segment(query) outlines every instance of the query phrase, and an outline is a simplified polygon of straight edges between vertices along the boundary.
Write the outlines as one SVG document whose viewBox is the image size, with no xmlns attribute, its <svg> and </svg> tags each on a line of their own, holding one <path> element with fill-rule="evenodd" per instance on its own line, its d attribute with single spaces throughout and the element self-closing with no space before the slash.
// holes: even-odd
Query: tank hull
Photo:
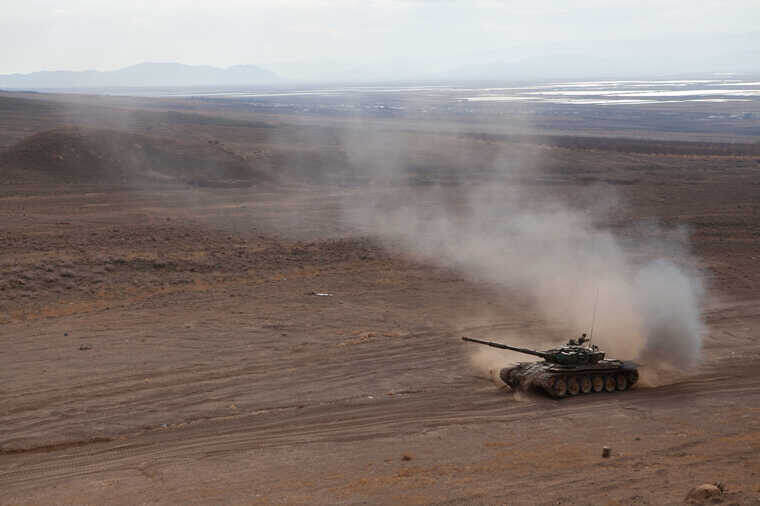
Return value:
<svg viewBox="0 0 760 506">
<path fill-rule="evenodd" d="M 513 389 L 538 389 L 557 399 L 575 395 L 619 391 L 627 390 L 636 384 L 639 377 L 637 364 L 629 361 L 609 360 L 602 360 L 596 363 L 580 366 L 566 366 L 544 361 L 540 362 L 528 362 L 520 363 L 514 366 L 500 369 L 500 378 Z"/>
</svg>

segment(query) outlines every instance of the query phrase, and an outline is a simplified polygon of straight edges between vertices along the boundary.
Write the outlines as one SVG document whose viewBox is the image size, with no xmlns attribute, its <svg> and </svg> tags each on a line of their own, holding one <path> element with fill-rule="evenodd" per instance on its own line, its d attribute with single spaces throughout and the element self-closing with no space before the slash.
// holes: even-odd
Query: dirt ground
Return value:
<svg viewBox="0 0 760 506">
<path fill-rule="evenodd" d="M 721 482 L 724 504 L 760 504 L 760 187 L 758 155 L 654 154 L 536 146 L 545 170 L 532 182 L 580 196 L 590 183 L 613 186 L 621 201 L 604 224 L 626 236 L 629 224 L 648 219 L 689 228 L 693 252 L 710 288 L 702 314 L 708 329 L 697 369 L 647 377 L 629 392 L 581 396 L 557 401 L 537 395 L 513 393 L 470 365 L 471 346 L 458 339 L 462 334 L 497 340 L 506 333 L 521 335 L 524 347 L 568 338 L 561 322 L 547 322 L 520 293 L 406 256 L 399 246 L 380 243 L 370 231 L 346 223 L 347 203 L 398 191 L 393 186 L 333 185 L 294 177 L 231 188 L 201 187 L 170 182 L 121 185 L 111 181 L 55 181 L 55 166 L 19 179 L 29 167 L 13 166 L 0 197 L 0 504 L 680 504 L 694 485 Z M 245 146 L 244 125 L 205 127 L 209 133 L 270 171 L 289 162 L 271 153 L 250 158 L 267 139 Z M 451 184 L 450 175 L 426 171 L 436 158 L 415 155 L 417 176 Z M 494 141 L 466 150 L 493 161 Z M 611 458 L 601 458 L 602 446 L 612 447 Z"/>
</svg>

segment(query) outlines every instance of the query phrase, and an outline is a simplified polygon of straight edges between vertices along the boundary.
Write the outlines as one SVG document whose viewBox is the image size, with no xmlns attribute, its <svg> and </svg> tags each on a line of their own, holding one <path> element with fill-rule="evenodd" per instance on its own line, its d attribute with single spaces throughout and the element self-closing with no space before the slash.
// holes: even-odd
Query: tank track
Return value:
<svg viewBox="0 0 760 506">
<path fill-rule="evenodd" d="M 637 383 L 639 376 L 637 369 L 628 369 L 588 371 L 550 371 L 524 377 L 512 374 L 515 369 L 505 368 L 500 373 L 502 380 L 513 388 L 521 386 L 530 386 L 539 388 L 553 398 L 558 399 L 579 395 L 620 391 L 628 390 Z"/>
</svg>

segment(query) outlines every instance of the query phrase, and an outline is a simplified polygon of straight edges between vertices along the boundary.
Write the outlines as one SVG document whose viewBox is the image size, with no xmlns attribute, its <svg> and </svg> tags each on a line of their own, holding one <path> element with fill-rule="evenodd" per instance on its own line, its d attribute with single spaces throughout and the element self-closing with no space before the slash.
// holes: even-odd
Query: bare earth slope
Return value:
<svg viewBox="0 0 760 506">
<path fill-rule="evenodd" d="M 613 187 L 627 204 L 611 211 L 607 226 L 622 230 L 647 219 L 689 228 L 699 265 L 711 288 L 703 316 L 709 328 L 699 368 L 643 377 L 641 386 L 629 392 L 578 397 L 561 401 L 510 392 L 470 365 L 471 348 L 458 339 L 462 334 L 494 339 L 519 334 L 523 346 L 540 346 L 567 338 L 564 322 L 543 320 L 522 294 L 407 258 L 394 245 L 381 245 L 369 231 L 346 226 L 346 202 L 396 193 L 397 187 L 328 186 L 308 183 L 240 188 L 197 188 L 185 184 L 125 185 L 122 181 L 63 183 L 43 178 L 3 186 L 0 201 L 0 504 L 160 503 L 188 504 L 681 504 L 692 486 L 722 481 L 725 504 L 760 504 L 760 345 L 756 339 L 760 328 L 760 206 L 755 155 L 615 153 L 488 140 L 459 141 L 455 154 L 444 152 L 448 136 L 435 139 L 436 152 L 419 148 L 411 176 L 422 187 L 430 181 L 457 188 L 459 177 L 429 168 L 467 151 L 489 159 L 499 150 L 540 150 L 546 171 L 529 182 L 583 198 L 589 183 Z M 245 146 L 243 133 L 233 129 L 225 145 Z M 38 172 L 45 168 L 37 153 L 31 154 Z M 600 457 L 604 444 L 613 448 L 610 459 Z M 89 136 L 81 145 L 98 147 Z"/>
<path fill-rule="evenodd" d="M 247 186 L 272 179 L 263 172 L 255 169 L 245 158 L 220 146 L 218 142 L 201 143 L 183 142 L 119 131 L 102 129 L 92 130 L 70 127 L 64 127 L 35 134 L 15 144 L 0 155 L 0 166 L 4 167 L 4 179 L 10 183 L 49 182 L 71 183 L 76 182 L 85 182 L 105 184 L 181 182 L 205 186 Z"/>
</svg>

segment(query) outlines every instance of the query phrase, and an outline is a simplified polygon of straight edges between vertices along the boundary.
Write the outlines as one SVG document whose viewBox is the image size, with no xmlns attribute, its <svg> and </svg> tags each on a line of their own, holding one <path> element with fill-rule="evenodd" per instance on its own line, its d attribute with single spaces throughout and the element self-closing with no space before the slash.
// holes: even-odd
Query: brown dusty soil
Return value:
<svg viewBox="0 0 760 506">
<path fill-rule="evenodd" d="M 567 337 L 560 322 L 548 322 L 519 294 L 405 257 L 397 247 L 379 244 L 370 232 L 345 225 L 346 202 L 366 197 L 366 189 L 305 183 L 251 188 L 126 187 L 120 184 L 51 184 L 47 176 L 2 188 L 0 209 L 0 504 L 207 504 L 680 504 L 696 484 L 720 482 L 727 488 L 720 500 L 728 504 L 760 504 L 760 202 L 756 159 L 743 157 L 679 156 L 542 148 L 546 173 L 530 183 L 573 193 L 598 182 L 613 186 L 625 205 L 614 208 L 605 226 L 624 232 L 631 223 L 647 219 L 689 227 L 698 264 L 710 286 L 703 315 L 708 327 L 699 368 L 655 376 L 645 370 L 642 383 L 632 391 L 555 400 L 528 394 L 514 394 L 469 365 L 472 348 L 458 339 L 465 334 L 496 339 L 507 332 L 521 334 L 525 347 Z M 601 458 L 603 445 L 612 447 L 611 458 Z"/>
</svg>

